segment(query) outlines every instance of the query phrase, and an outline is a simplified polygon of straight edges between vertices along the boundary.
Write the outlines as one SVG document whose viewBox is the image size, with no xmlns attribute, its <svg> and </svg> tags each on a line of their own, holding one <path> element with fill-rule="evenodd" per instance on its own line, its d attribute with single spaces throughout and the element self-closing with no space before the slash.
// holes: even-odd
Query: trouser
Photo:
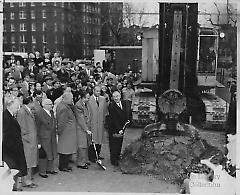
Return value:
<svg viewBox="0 0 240 195">
<path fill-rule="evenodd" d="M 70 167 L 69 166 L 69 162 L 71 155 L 72 154 L 59 154 L 59 168 L 61 169 Z"/>
<path fill-rule="evenodd" d="M 88 148 L 80 148 L 79 146 L 77 153 L 77 165 L 84 166 L 88 161 Z"/>
<path fill-rule="evenodd" d="M 13 178 L 15 182 L 13 186 L 14 188 L 18 189 L 22 189 L 22 179 L 23 181 L 22 177 L 18 177 L 16 174 Z"/>
<path fill-rule="evenodd" d="M 54 160 L 47 160 L 47 158 L 43 159 L 39 159 L 39 173 L 44 174 L 47 172 L 45 171 L 54 171 Z"/>
<path fill-rule="evenodd" d="M 112 164 L 114 164 L 118 163 L 118 162 L 120 159 L 121 149 L 122 147 L 123 137 L 114 137 L 111 135 L 109 135 L 109 140 L 110 156 L 110 160 Z"/>
<path fill-rule="evenodd" d="M 98 158 L 97 157 L 92 143 L 89 147 L 88 152 L 88 156 L 90 161 L 94 161 Z M 100 157 L 101 148 L 101 144 L 95 144 L 98 157 L 99 155 Z"/>
<path fill-rule="evenodd" d="M 23 177 L 23 181 L 24 185 L 28 185 L 32 184 L 32 168 L 28 168 L 27 171 L 27 175 Z"/>
</svg>

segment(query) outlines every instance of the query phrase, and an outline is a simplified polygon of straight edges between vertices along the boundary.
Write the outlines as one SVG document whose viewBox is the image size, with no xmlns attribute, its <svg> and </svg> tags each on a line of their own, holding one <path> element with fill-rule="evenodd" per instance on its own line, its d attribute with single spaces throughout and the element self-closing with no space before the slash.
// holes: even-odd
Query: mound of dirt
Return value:
<svg viewBox="0 0 240 195">
<path fill-rule="evenodd" d="M 215 163 L 220 163 L 223 159 L 223 153 L 217 148 L 211 145 L 205 140 L 200 137 L 195 127 L 187 124 L 182 125 L 183 129 L 182 131 L 177 131 L 159 130 L 162 123 L 155 123 L 157 124 L 152 124 L 146 127 L 140 138 L 129 145 L 124 151 L 121 157 L 120 166 L 122 173 L 129 174 L 136 174 L 153 175 L 160 179 L 173 183 L 182 184 L 183 180 L 188 177 L 188 174 L 196 170 L 201 159 L 205 159 L 214 156 Z M 202 171 L 203 167 L 201 167 Z"/>
</svg>

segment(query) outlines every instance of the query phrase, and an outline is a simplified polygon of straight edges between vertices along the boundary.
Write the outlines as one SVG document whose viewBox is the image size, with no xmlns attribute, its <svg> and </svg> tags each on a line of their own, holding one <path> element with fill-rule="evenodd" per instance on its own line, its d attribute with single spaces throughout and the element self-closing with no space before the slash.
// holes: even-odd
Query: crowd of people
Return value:
<svg viewBox="0 0 240 195">
<path fill-rule="evenodd" d="M 76 164 L 77 168 L 86 169 L 98 159 L 105 159 L 101 154 L 101 147 L 106 133 L 109 139 L 110 155 L 111 165 L 118 166 L 123 138 L 122 136 L 114 136 L 120 132 L 122 134 L 122 129 L 127 120 L 131 120 L 131 112 L 135 95 L 133 83 L 136 78 L 129 67 L 124 74 L 114 74 L 108 70 L 102 68 L 101 63 L 82 63 L 63 58 L 56 52 L 52 57 L 46 52 L 42 57 L 39 52 L 29 53 L 28 59 L 23 64 L 12 55 L 10 59 L 4 62 L 3 83 L 4 87 L 3 138 L 3 160 L 7 163 L 10 168 L 18 169 L 19 173 L 14 177 L 15 183 L 13 187 L 14 192 L 21 190 L 25 187 L 34 188 L 39 186 L 33 182 L 33 168 L 38 167 L 38 175 L 45 179 L 52 175 L 56 175 L 58 171 L 68 172 L 73 171 L 69 164 L 72 160 L 71 155 L 77 154 Z M 92 144 L 94 141 L 96 148 Z"/>
</svg>

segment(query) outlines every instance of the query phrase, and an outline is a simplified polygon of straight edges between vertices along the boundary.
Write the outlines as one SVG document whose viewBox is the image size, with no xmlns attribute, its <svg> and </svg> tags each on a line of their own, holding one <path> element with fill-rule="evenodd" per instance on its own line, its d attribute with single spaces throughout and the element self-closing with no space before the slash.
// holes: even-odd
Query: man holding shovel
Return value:
<svg viewBox="0 0 240 195">
<path fill-rule="evenodd" d="M 124 131 L 126 124 L 130 122 L 131 110 L 131 106 L 128 101 L 124 100 L 121 100 L 121 95 L 118 91 L 114 91 L 112 96 L 114 101 L 110 104 L 108 108 L 109 112 L 109 127 L 108 132 L 109 130 L 109 140 L 110 156 L 111 164 L 115 166 L 118 166 L 118 162 L 120 159 L 120 155 L 122 146 L 123 138 Z"/>
</svg>

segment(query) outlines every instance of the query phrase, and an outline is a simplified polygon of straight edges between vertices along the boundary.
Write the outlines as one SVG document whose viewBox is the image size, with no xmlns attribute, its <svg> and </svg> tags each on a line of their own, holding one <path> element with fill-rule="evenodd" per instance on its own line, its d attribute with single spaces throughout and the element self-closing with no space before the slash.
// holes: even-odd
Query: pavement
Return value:
<svg viewBox="0 0 240 195">
<path fill-rule="evenodd" d="M 107 134 L 105 134 L 106 139 L 102 147 L 101 155 L 105 158 L 102 163 L 108 168 L 104 171 L 97 164 L 91 163 L 88 170 L 78 169 L 75 164 L 70 164 L 73 168 L 73 172 L 60 172 L 56 175 L 51 175 L 46 179 L 39 177 L 37 173 L 34 176 L 34 183 L 39 184 L 38 188 L 32 189 L 24 188 L 24 191 L 39 192 L 94 192 L 107 193 L 111 192 L 124 193 L 179 193 L 179 186 L 167 183 L 163 181 L 157 179 L 152 176 L 138 175 L 122 174 L 119 168 L 115 167 L 110 164 L 110 156 L 108 144 Z M 224 140 L 224 136 L 223 132 L 213 131 L 208 131 L 199 129 L 199 134 L 211 144 L 223 150 Z M 130 128 L 125 131 L 123 146 L 123 150 L 129 144 L 135 140 L 139 138 L 143 130 L 139 128 Z M 73 160 L 75 160 L 75 156 L 73 156 Z"/>
<path fill-rule="evenodd" d="M 122 174 L 119 168 L 114 167 L 110 163 L 109 149 L 108 145 L 107 134 L 104 144 L 102 146 L 101 156 L 105 158 L 102 163 L 108 168 L 104 171 L 97 164 L 91 163 L 88 170 L 78 169 L 75 164 L 70 164 L 73 168 L 73 172 L 60 172 L 56 175 L 51 175 L 46 179 L 39 177 L 37 173 L 34 176 L 34 183 L 39 184 L 38 188 L 30 189 L 24 188 L 24 191 L 39 192 L 45 192 L 43 191 L 52 192 L 100 192 L 143 193 L 177 193 L 179 190 L 179 186 L 171 184 L 158 180 L 152 176 L 136 175 Z M 130 128 L 125 131 L 125 134 L 123 144 L 123 150 L 130 143 L 141 136 L 142 129 L 136 128 Z"/>
</svg>

